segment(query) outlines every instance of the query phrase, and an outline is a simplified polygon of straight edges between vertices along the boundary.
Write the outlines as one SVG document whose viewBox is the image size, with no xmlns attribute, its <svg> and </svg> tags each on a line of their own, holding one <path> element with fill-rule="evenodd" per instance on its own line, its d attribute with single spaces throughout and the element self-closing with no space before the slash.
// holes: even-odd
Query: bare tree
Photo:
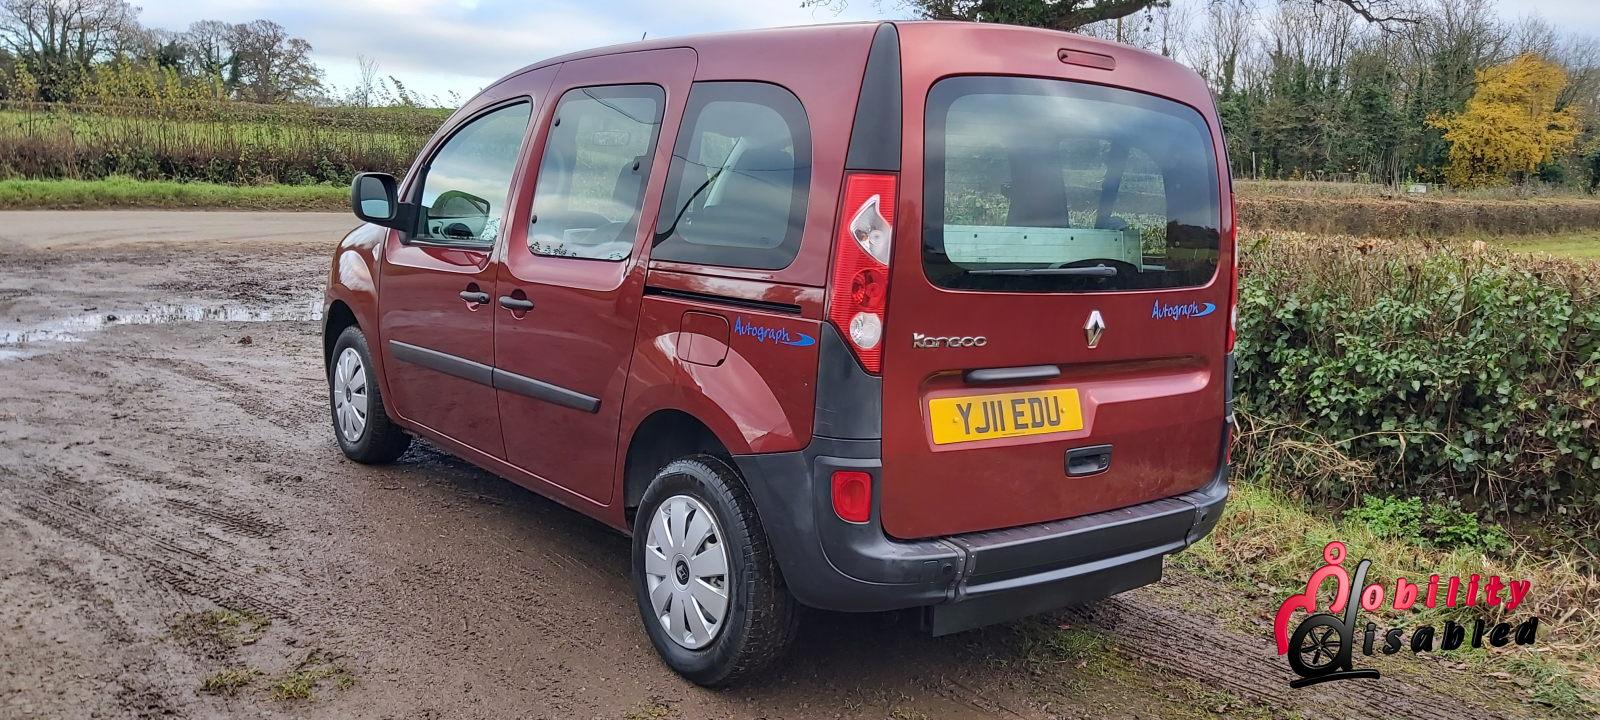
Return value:
<svg viewBox="0 0 1600 720">
<path fill-rule="evenodd" d="M 1126 44 L 1173 57 L 1188 40 L 1188 29 L 1193 21 L 1193 8 L 1191 4 L 1180 3 L 1172 5 L 1151 5 L 1142 12 L 1077 28 L 1074 32 Z"/>
<path fill-rule="evenodd" d="M 1313 4 L 1318 5 L 1341 6 L 1348 9 L 1366 21 L 1387 28 L 1405 25 L 1414 25 L 1421 21 L 1412 7 L 1412 3 L 1405 0 L 1305 0 Z M 1285 2 L 1292 2 L 1295 0 L 1279 0 Z"/>
<path fill-rule="evenodd" d="M 137 9 L 123 0 L 0 0 L 0 45 L 26 66 L 39 83 L 41 98 L 48 100 L 65 99 L 94 61 L 121 48 L 137 28 Z"/>
<path fill-rule="evenodd" d="M 977 21 L 1024 25 L 1074 32 L 1097 23 L 1121 20 L 1144 10 L 1171 7 L 1171 0 L 901 0 L 901 4 L 928 19 Z M 1337 6 L 1347 9 L 1367 21 L 1387 27 L 1417 23 L 1417 18 L 1409 9 L 1409 0 L 1278 0 L 1283 3 Z M 826 7 L 838 10 L 848 5 L 849 0 L 800 0 L 801 7 Z M 1108 31 L 1099 28 L 1094 34 L 1105 36 Z"/>
<path fill-rule="evenodd" d="M 1194 35 L 1196 41 L 1185 45 L 1184 59 L 1224 97 L 1229 96 L 1235 90 L 1241 62 L 1245 57 L 1257 20 L 1256 4 L 1251 0 L 1213 0 L 1205 4 L 1202 30 Z"/>
<path fill-rule="evenodd" d="M 1057 0 L 1053 2 L 1017 2 L 1013 0 L 920 0 L 912 3 L 928 18 L 951 20 L 972 20 L 1030 25 L 1061 30 L 1073 30 L 1095 23 L 1121 19 L 1152 7 L 1164 7 L 1170 5 L 1170 0 Z"/>
<path fill-rule="evenodd" d="M 221 83 L 224 92 L 231 95 L 237 91 L 240 83 L 237 55 L 234 46 L 234 25 L 215 20 L 202 20 L 191 23 L 180 39 L 184 49 L 184 67 L 190 75 Z"/>
<path fill-rule="evenodd" d="M 361 107 L 370 107 L 377 88 L 378 80 L 378 63 L 376 59 L 364 54 L 358 54 L 357 59 L 359 71 L 357 83 L 352 92 L 352 102 Z"/>
<path fill-rule="evenodd" d="M 1418 66 L 1431 66 L 1434 70 L 1433 82 L 1437 85 L 1427 91 L 1447 101 L 1452 107 L 1464 102 L 1474 87 L 1476 70 L 1509 59 L 1507 30 L 1495 19 L 1493 0 L 1434 0 L 1428 11 L 1429 21 L 1418 26 L 1409 35 L 1413 62 Z"/>
<path fill-rule="evenodd" d="M 1546 21 L 1535 14 L 1523 17 L 1509 28 L 1508 47 L 1510 54 L 1517 55 L 1528 53 L 1538 55 L 1544 58 L 1554 60 L 1559 52 L 1561 41 L 1555 29 Z"/>
<path fill-rule="evenodd" d="M 233 26 L 231 37 L 242 97 L 256 102 L 267 103 L 297 100 L 315 96 L 320 92 L 322 71 L 310 59 L 311 46 L 305 39 L 290 36 L 282 26 L 269 20 L 258 20 Z"/>
<path fill-rule="evenodd" d="M 1269 27 L 1274 53 L 1287 57 L 1313 72 L 1334 75 L 1346 62 L 1357 30 L 1352 16 L 1341 11 L 1333 10 L 1320 3 L 1285 6 L 1273 19 Z"/>
<path fill-rule="evenodd" d="M 1572 34 L 1565 39 L 1556 51 L 1555 58 L 1568 73 L 1569 83 L 1557 99 L 1558 107 L 1578 106 L 1581 112 L 1590 119 L 1590 125 L 1595 125 L 1595 115 L 1600 112 L 1600 40 L 1592 36 Z"/>
</svg>

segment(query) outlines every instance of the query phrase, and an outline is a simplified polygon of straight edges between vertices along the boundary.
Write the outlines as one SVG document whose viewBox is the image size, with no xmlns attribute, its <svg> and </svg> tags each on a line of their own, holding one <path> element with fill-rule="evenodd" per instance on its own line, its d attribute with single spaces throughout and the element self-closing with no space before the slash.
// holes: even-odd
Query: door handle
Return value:
<svg viewBox="0 0 1600 720">
<path fill-rule="evenodd" d="M 483 304 L 488 303 L 490 299 L 490 294 L 483 292 L 467 291 L 463 290 L 458 294 L 461 299 L 469 303 L 476 304 Z"/>
<path fill-rule="evenodd" d="M 535 305 L 533 301 L 525 299 L 520 299 L 509 296 L 499 296 L 499 303 L 506 308 L 515 311 L 527 311 L 533 309 Z"/>
<path fill-rule="evenodd" d="M 1106 471 L 1111 464 L 1112 445 L 1099 445 L 1072 449 L 1066 453 L 1065 471 L 1068 476 L 1077 477 L 1097 474 Z"/>
</svg>

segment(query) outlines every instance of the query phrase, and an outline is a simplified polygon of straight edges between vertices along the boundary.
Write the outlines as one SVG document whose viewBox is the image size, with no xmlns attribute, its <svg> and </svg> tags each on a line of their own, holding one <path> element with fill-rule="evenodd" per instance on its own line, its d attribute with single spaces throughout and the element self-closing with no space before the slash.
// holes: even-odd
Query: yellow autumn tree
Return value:
<svg viewBox="0 0 1600 720">
<path fill-rule="evenodd" d="M 1477 88 L 1461 113 L 1428 118 L 1431 125 L 1445 131 L 1444 137 L 1450 144 L 1448 164 L 1443 174 L 1452 186 L 1469 187 L 1503 184 L 1514 174 L 1531 173 L 1557 153 L 1572 148 L 1579 134 L 1579 122 L 1572 108 L 1556 110 L 1556 100 L 1568 81 L 1566 73 L 1558 66 L 1533 54 L 1523 54 L 1504 64 L 1481 70 L 1476 74 Z"/>
</svg>

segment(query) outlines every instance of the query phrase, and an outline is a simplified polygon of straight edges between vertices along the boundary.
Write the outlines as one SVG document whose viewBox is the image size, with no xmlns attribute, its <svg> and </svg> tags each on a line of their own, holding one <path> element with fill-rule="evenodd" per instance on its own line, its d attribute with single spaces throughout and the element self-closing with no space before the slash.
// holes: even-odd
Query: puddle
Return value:
<svg viewBox="0 0 1600 720">
<path fill-rule="evenodd" d="M 81 341 L 85 336 L 109 327 L 121 325 L 146 325 L 188 322 L 239 322 L 314 321 L 322 318 L 321 297 L 314 297 L 300 303 L 268 307 L 259 307 L 222 303 L 198 303 L 148 304 L 132 310 L 88 313 L 26 325 L 0 325 L 0 361 L 17 359 L 42 351 L 40 345 Z"/>
</svg>

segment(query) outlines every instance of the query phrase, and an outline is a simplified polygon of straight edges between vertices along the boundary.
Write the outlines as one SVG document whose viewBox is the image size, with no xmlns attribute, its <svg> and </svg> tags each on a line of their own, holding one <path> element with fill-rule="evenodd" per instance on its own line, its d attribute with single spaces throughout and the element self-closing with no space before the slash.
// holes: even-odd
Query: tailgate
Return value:
<svg viewBox="0 0 1600 720">
<path fill-rule="evenodd" d="M 904 186 L 889 291 L 883 361 L 884 459 L 880 507 L 885 531 L 899 538 L 929 537 L 1043 522 L 1138 504 L 1199 488 L 1214 475 L 1221 461 L 1228 312 L 1230 247 L 1224 248 L 1226 168 L 1218 159 L 1220 137 L 1197 109 L 1155 95 L 1067 80 L 983 75 L 950 77 L 907 61 Z M 1035 49 L 1031 33 L 1011 50 L 1055 53 L 1062 35 Z"/>
</svg>

